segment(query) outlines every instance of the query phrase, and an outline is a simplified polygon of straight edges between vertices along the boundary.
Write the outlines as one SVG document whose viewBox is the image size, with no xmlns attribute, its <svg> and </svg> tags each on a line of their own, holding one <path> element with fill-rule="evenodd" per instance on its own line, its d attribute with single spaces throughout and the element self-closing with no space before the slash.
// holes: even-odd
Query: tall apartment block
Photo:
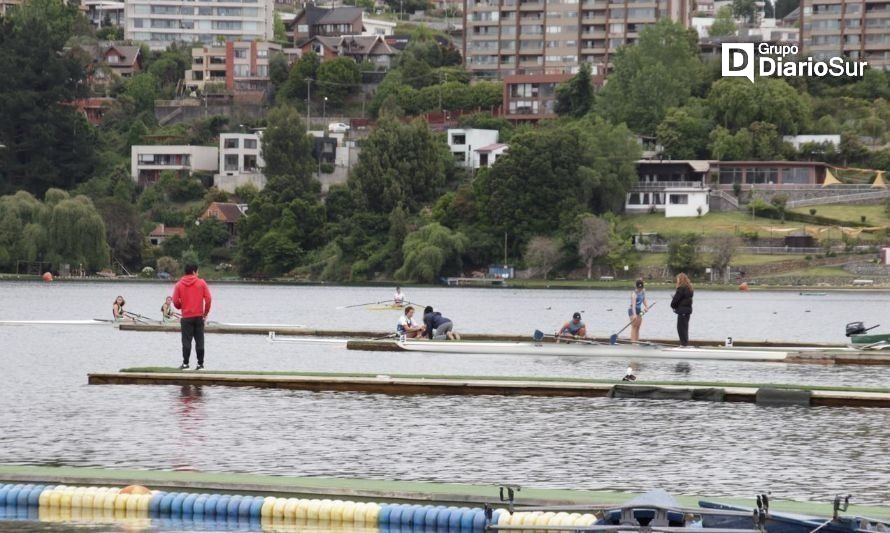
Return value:
<svg viewBox="0 0 890 533">
<path fill-rule="evenodd" d="M 800 15 L 801 41 L 801 53 L 820 59 L 825 59 L 831 57 L 844 56 L 852 60 L 866 60 L 871 68 L 890 70 L 890 2 L 865 0 L 802 0 Z"/>
<path fill-rule="evenodd" d="M 273 18 L 274 0 L 127 0 L 125 7 L 125 39 L 147 43 L 151 49 L 164 49 L 173 42 L 213 44 L 229 41 L 272 40 L 274 31 Z"/>
<path fill-rule="evenodd" d="M 665 17 L 688 25 L 691 21 L 692 0 L 464 0 L 464 55 L 467 68 L 478 78 L 500 78 L 513 75 L 546 75 L 572 73 L 576 71 L 580 62 L 591 63 L 595 76 L 604 76 L 611 57 L 621 45 L 634 43 L 643 28 Z"/>
</svg>

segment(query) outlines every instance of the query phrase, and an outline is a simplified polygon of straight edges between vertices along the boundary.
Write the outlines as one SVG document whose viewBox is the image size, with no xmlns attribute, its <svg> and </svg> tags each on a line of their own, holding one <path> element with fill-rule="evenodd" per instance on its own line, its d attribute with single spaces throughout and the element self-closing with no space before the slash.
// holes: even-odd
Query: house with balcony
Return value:
<svg viewBox="0 0 890 533">
<path fill-rule="evenodd" d="M 218 46 L 201 46 L 192 48 L 192 68 L 185 72 L 184 83 L 187 90 L 194 93 L 229 94 L 240 100 L 247 99 L 261 100 L 271 88 L 271 82 L 269 76 L 269 61 L 274 54 L 282 51 L 282 47 L 274 43 L 255 41 L 230 41 Z"/>
<path fill-rule="evenodd" d="M 214 173 L 218 171 L 219 165 L 219 151 L 217 147 L 182 145 L 133 145 L 131 149 L 131 176 L 138 186 L 145 186 L 154 184 L 160 179 L 161 173 L 168 171 L 172 172 L 179 178 L 189 177 L 196 172 Z"/>
<path fill-rule="evenodd" d="M 148 237 L 149 243 L 153 246 L 159 246 L 166 240 L 173 237 L 185 238 L 186 234 L 185 229 L 181 227 L 170 227 L 162 223 L 156 225 L 156 227 L 150 232 Z"/>
<path fill-rule="evenodd" d="M 219 158 L 219 173 L 214 175 L 214 185 L 221 190 L 232 193 L 240 186 L 250 184 L 260 190 L 266 186 L 266 178 L 262 171 L 265 165 L 262 155 L 262 147 L 261 143 L 262 131 L 254 133 L 226 133 L 220 135 Z"/>
<path fill-rule="evenodd" d="M 693 217 L 705 215 L 710 211 L 710 188 L 709 184 L 710 168 L 710 161 L 674 161 L 640 160 L 637 164 L 639 182 L 626 194 L 625 213 L 644 213 L 663 212 L 666 217 Z"/>
<path fill-rule="evenodd" d="M 323 8 L 309 3 L 302 10 L 298 11 L 294 19 L 290 24 L 290 34 L 293 42 L 298 44 L 316 36 L 337 37 L 347 35 L 388 36 L 393 34 L 396 24 L 392 22 L 368 18 L 360 8 L 346 6 L 333 8 Z"/>
<path fill-rule="evenodd" d="M 212 202 L 199 218 L 198 223 L 207 219 L 214 218 L 221 222 L 227 229 L 229 237 L 227 244 L 230 247 L 235 245 L 237 236 L 236 228 L 238 222 L 247 210 L 247 204 L 238 204 L 226 202 Z"/>
<path fill-rule="evenodd" d="M 531 74 L 513 75 L 504 77 L 503 109 L 504 117 L 508 120 L 518 122 L 537 122 L 538 120 L 556 118 L 555 106 L 556 100 L 556 86 L 572 78 L 571 74 L 566 73 L 562 74 Z"/>
</svg>

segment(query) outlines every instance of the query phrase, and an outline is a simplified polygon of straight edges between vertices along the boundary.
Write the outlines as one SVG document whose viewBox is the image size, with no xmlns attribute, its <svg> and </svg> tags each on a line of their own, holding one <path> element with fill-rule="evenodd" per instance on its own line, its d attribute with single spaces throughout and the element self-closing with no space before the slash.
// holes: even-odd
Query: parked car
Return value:
<svg viewBox="0 0 890 533">
<path fill-rule="evenodd" d="M 343 123 L 331 123 L 328 127 L 329 131 L 333 133 L 347 133 L 350 129 L 350 125 Z"/>
</svg>

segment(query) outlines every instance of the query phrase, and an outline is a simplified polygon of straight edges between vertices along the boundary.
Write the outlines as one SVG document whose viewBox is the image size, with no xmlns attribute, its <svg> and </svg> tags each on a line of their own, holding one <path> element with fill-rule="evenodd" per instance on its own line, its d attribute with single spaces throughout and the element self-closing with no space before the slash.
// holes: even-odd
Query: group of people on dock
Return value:
<svg viewBox="0 0 890 533">
<path fill-rule="evenodd" d="M 212 297 L 207 283 L 202 279 L 198 277 L 198 267 L 194 264 L 188 264 L 185 268 L 185 274 L 175 285 L 172 296 L 167 296 L 161 307 L 162 322 L 167 323 L 178 319 L 180 323 L 182 347 L 182 363 L 179 369 L 185 369 L 189 368 L 192 344 L 194 342 L 197 359 L 196 371 L 204 368 L 204 328 L 206 320 L 211 308 Z M 124 307 L 126 303 L 122 295 L 118 295 L 114 302 L 112 310 L 115 321 L 137 321 L 146 317 L 126 311 Z"/>
<path fill-rule="evenodd" d="M 403 307 L 403 311 L 396 325 L 396 334 L 401 338 L 440 340 L 460 340 L 460 336 L 454 329 L 453 321 L 437 311 L 431 306 L 425 306 L 421 320 L 415 320 L 416 308 L 412 305 L 406 305 L 407 301 L 399 286 L 397 286 L 393 297 L 393 307 Z"/>
<path fill-rule="evenodd" d="M 688 330 L 692 309 L 694 290 L 690 280 L 685 273 L 679 273 L 676 279 L 676 288 L 671 303 L 671 307 L 677 316 L 677 329 L 680 345 L 686 347 L 689 342 Z M 646 297 L 645 284 L 642 279 L 636 279 L 635 287 L 630 297 L 630 303 L 628 310 L 629 323 L 624 328 L 631 327 L 630 340 L 633 344 L 639 342 L 643 316 L 648 312 L 651 307 Z M 570 340 L 587 339 L 587 329 L 580 312 L 575 312 L 571 320 L 564 323 L 555 335 L 556 342 L 563 340 Z"/>
</svg>

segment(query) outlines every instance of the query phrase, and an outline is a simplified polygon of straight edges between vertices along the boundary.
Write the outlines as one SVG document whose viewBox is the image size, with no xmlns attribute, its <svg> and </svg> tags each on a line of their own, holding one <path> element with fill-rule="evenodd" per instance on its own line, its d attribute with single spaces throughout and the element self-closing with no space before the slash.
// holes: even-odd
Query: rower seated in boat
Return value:
<svg viewBox="0 0 890 533">
<path fill-rule="evenodd" d="M 172 298 L 171 296 L 167 296 L 164 303 L 161 308 L 162 318 L 162 322 L 170 322 L 176 319 L 180 318 L 173 305 Z"/>
<path fill-rule="evenodd" d="M 405 301 L 405 297 L 401 290 L 399 286 L 397 286 L 394 293 L 393 298 L 393 307 L 402 307 Z"/>
<path fill-rule="evenodd" d="M 115 321 L 122 321 L 131 319 L 126 315 L 124 310 L 125 302 L 123 296 L 119 295 L 115 300 L 113 304 L 113 317 Z"/>
<path fill-rule="evenodd" d="M 403 336 L 407 338 L 423 338 L 426 328 L 424 324 L 418 324 L 413 321 L 415 310 L 412 306 L 408 306 L 403 314 L 400 318 L 396 328 L 396 331 L 399 336 Z"/>
<path fill-rule="evenodd" d="M 555 336 L 557 344 L 561 338 L 571 339 L 586 338 L 586 327 L 585 323 L 581 321 L 581 315 L 579 312 L 575 312 L 572 319 L 564 324 Z"/>
</svg>

